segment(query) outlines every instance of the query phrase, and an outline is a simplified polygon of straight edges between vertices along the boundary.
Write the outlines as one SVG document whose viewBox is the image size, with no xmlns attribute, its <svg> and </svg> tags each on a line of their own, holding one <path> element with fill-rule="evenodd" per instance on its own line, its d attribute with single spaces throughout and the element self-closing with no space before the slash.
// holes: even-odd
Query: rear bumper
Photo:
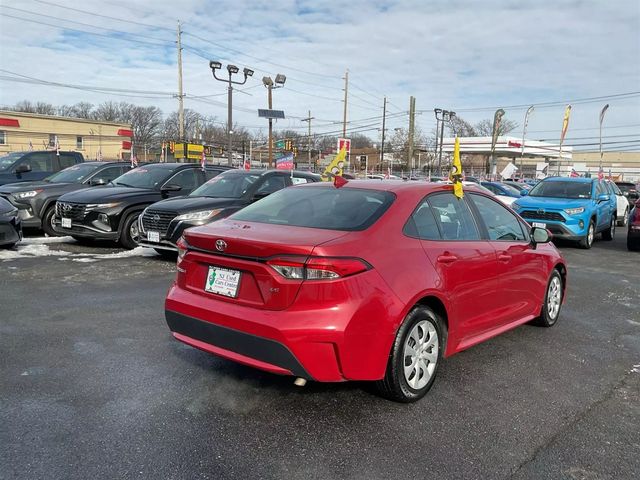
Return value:
<svg viewBox="0 0 640 480">
<path fill-rule="evenodd" d="M 11 245 L 21 240 L 22 236 L 21 223 L 18 217 L 15 221 L 5 222 L 0 223 L 0 245 Z"/>
<path fill-rule="evenodd" d="M 388 303 L 381 304 L 379 298 L 381 284 L 371 285 L 364 281 L 356 281 L 353 291 L 365 293 L 362 297 L 343 303 L 336 303 L 334 298 L 329 298 L 327 303 L 311 288 L 308 293 L 299 292 L 297 301 L 285 310 L 273 311 L 237 304 L 208 293 L 197 293 L 174 283 L 168 292 L 165 304 L 166 321 L 175 338 L 183 342 L 210 353 L 260 369 L 283 375 L 292 375 L 323 382 L 339 382 L 347 380 L 380 380 L 384 375 L 396 327 L 392 319 L 400 315 L 401 304 L 393 301 L 393 293 L 387 292 Z"/>
<path fill-rule="evenodd" d="M 312 378 L 296 358 L 286 346 L 276 341 L 221 326 L 172 311 L 166 310 L 165 314 L 167 323 L 175 338 L 202 350 L 251 366 L 279 374 L 290 375 L 310 379 Z"/>
</svg>

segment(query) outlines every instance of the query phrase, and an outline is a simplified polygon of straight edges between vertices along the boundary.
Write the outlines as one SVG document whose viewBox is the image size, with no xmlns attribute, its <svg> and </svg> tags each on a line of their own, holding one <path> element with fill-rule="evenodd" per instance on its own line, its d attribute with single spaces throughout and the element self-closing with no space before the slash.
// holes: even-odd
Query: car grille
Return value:
<svg viewBox="0 0 640 480">
<path fill-rule="evenodd" d="M 177 213 L 158 210 L 153 210 L 147 209 L 142 218 L 142 224 L 145 231 L 157 231 L 162 235 L 166 235 L 170 223 L 177 215 Z"/>
<path fill-rule="evenodd" d="M 525 219 L 539 220 L 548 221 L 553 221 L 566 222 L 565 218 L 558 212 L 542 212 L 538 211 L 526 210 L 521 213 L 521 216 Z"/>
<path fill-rule="evenodd" d="M 65 202 L 59 202 L 59 200 L 56 204 L 56 216 L 59 217 L 72 218 L 70 219 L 78 221 L 84 219 L 86 214 L 85 205 L 83 204 L 77 204 Z"/>
</svg>

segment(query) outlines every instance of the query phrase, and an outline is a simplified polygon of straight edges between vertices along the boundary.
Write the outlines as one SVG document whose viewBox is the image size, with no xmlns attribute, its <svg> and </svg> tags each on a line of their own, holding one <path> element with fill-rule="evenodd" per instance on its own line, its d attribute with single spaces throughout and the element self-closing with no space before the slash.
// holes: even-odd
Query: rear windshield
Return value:
<svg viewBox="0 0 640 480">
<path fill-rule="evenodd" d="M 240 198 L 260 176 L 260 174 L 251 174 L 243 172 L 231 170 L 223 173 L 211 179 L 192 192 L 190 196 L 204 196 L 218 198 Z"/>
<path fill-rule="evenodd" d="M 567 198 L 572 199 L 585 199 L 591 197 L 591 191 L 592 183 L 563 181 L 543 181 L 536 185 L 529 193 L 530 196 L 539 197 Z"/>
<path fill-rule="evenodd" d="M 93 164 L 79 164 L 67 168 L 46 178 L 45 181 L 53 183 L 74 183 L 82 181 L 86 177 L 95 171 L 100 166 Z"/>
<path fill-rule="evenodd" d="M 14 153 L 10 153 L 1 157 L 0 158 L 0 170 L 6 170 L 14 164 L 16 160 L 20 159 L 24 154 L 25 153 L 15 152 Z"/>
<path fill-rule="evenodd" d="M 395 199 L 395 195 L 389 192 L 363 189 L 345 188 L 338 189 L 333 187 L 317 188 L 300 186 L 281 190 L 247 207 L 230 217 L 234 220 L 334 230 L 350 231 L 363 230 L 375 223 L 389 207 Z"/>
</svg>

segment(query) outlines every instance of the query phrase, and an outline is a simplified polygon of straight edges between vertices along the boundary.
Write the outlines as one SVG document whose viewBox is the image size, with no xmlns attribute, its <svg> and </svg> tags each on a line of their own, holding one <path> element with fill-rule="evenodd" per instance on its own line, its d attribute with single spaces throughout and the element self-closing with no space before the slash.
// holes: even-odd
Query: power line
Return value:
<svg viewBox="0 0 640 480">
<path fill-rule="evenodd" d="M 56 20 L 88 27 L 120 34 L 140 37 L 149 39 L 165 43 L 170 43 L 163 39 L 146 35 L 135 33 L 126 32 L 122 31 L 81 22 L 58 17 L 46 14 L 43 14 L 31 11 L 8 6 L 6 5 L 0 5 L 3 8 L 38 16 L 39 16 Z"/>
</svg>

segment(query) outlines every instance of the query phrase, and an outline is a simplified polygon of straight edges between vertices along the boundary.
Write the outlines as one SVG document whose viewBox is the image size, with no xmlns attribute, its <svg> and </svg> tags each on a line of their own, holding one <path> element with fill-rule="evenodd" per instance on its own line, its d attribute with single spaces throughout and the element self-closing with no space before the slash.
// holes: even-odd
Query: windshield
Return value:
<svg viewBox="0 0 640 480">
<path fill-rule="evenodd" d="M 119 186 L 140 188 L 153 189 L 158 187 L 175 172 L 171 169 L 158 166 L 147 166 L 135 168 L 111 181 L 113 185 Z"/>
<path fill-rule="evenodd" d="M 15 153 L 10 153 L 4 156 L 0 157 L 0 171 L 9 169 L 15 162 L 17 160 L 25 154 L 18 152 L 13 152 Z"/>
<path fill-rule="evenodd" d="M 248 174 L 236 171 L 227 171 L 213 178 L 192 192 L 189 196 L 202 196 L 218 198 L 240 198 L 260 176 L 255 174 Z"/>
<path fill-rule="evenodd" d="M 306 187 L 302 186 L 280 190 L 232 215 L 230 219 L 263 223 L 345 231 L 364 230 L 373 224 L 388 208 L 396 197 L 391 192 L 350 188 L 330 188 Z"/>
<path fill-rule="evenodd" d="M 44 181 L 54 183 L 80 183 L 85 178 L 96 170 L 100 166 L 85 164 L 80 164 L 69 167 L 46 178 Z"/>
<path fill-rule="evenodd" d="M 506 183 L 501 183 L 502 187 L 508 192 L 513 195 L 520 195 L 520 190 L 515 187 L 511 185 Z"/>
<path fill-rule="evenodd" d="M 539 197 L 567 198 L 572 199 L 584 199 L 591 198 L 591 190 L 592 184 L 584 182 L 556 181 L 543 181 L 538 184 L 530 191 L 529 195 Z"/>
</svg>

